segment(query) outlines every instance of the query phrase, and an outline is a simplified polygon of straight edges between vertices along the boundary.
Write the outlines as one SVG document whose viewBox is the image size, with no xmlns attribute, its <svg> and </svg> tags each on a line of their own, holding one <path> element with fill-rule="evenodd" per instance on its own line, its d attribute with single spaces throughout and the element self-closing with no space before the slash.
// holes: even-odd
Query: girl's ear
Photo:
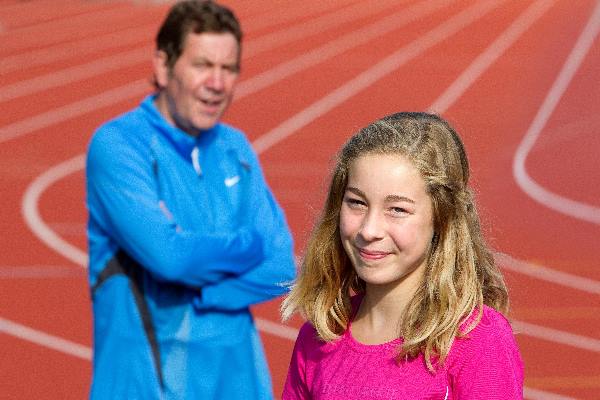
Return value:
<svg viewBox="0 0 600 400">
<path fill-rule="evenodd" d="M 169 81 L 170 69 L 167 63 L 167 53 L 161 50 L 157 50 L 154 54 L 153 59 L 153 66 L 156 83 L 157 83 L 160 89 L 166 87 Z"/>
</svg>

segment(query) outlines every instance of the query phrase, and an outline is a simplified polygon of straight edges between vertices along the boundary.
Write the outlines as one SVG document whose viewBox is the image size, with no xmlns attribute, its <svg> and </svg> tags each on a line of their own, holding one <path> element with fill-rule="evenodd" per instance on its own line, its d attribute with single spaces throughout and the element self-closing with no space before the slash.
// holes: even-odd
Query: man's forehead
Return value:
<svg viewBox="0 0 600 400">
<path fill-rule="evenodd" d="M 233 34 L 229 32 L 207 32 L 197 33 L 191 32 L 187 34 L 183 43 L 182 53 L 190 52 L 194 55 L 202 56 L 208 58 L 229 59 L 233 59 L 237 62 L 239 57 L 240 49 L 239 43 Z"/>
</svg>

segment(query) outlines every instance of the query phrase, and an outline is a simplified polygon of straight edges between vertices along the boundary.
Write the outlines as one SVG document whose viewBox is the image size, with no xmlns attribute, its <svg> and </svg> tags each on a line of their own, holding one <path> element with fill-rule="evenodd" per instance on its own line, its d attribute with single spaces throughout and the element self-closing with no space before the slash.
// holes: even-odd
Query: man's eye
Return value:
<svg viewBox="0 0 600 400">
<path fill-rule="evenodd" d="M 400 207 L 391 207 L 389 210 L 392 215 L 400 216 L 405 215 L 409 212 L 408 211 L 406 208 Z"/>
</svg>

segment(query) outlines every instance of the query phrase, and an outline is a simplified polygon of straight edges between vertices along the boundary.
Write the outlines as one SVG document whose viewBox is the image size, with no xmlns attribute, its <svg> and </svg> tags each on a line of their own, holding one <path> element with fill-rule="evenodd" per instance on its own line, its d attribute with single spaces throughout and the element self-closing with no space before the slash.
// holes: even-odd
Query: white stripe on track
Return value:
<svg viewBox="0 0 600 400">
<path fill-rule="evenodd" d="M 149 91 L 150 85 L 147 80 L 139 80 L 133 82 L 69 104 L 48 111 L 5 126 L 0 128 L 0 144 L 35 131 L 41 130 L 48 127 L 71 119 L 78 116 L 124 101 L 137 97 Z"/>
<path fill-rule="evenodd" d="M 80 278 L 85 276 L 81 270 L 74 270 L 71 265 L 36 265 L 18 266 L 2 265 L 0 268 L 0 280 L 5 279 L 33 279 L 56 278 Z"/>
<path fill-rule="evenodd" d="M 299 330 L 295 328 L 260 318 L 255 318 L 255 321 L 258 328 L 260 330 L 271 335 L 292 341 L 296 340 Z"/>
<path fill-rule="evenodd" d="M 569 346 L 583 350 L 600 353 L 600 340 L 581 335 L 529 323 L 520 321 L 512 321 L 512 325 L 515 331 L 515 332 L 540 339 Z"/>
<path fill-rule="evenodd" d="M 530 5 L 489 47 L 484 50 L 438 98 L 429 108 L 435 112 L 441 114 L 447 111 L 449 107 L 455 103 L 482 74 L 511 46 L 555 3 L 555 1 L 539 0 Z"/>
<path fill-rule="evenodd" d="M 62 43 L 3 57 L 0 61 L 0 75 L 21 69 L 25 66 L 30 68 L 68 59 L 72 59 L 75 55 L 79 57 L 97 53 L 104 50 L 111 49 L 117 46 L 142 45 L 148 41 L 148 35 L 149 27 L 138 26 L 102 35 L 97 35 L 92 38 L 88 38 L 80 39 L 66 43 Z M 154 29 L 154 23 L 151 28 Z"/>
<path fill-rule="evenodd" d="M 33 78 L 17 82 L 4 86 L 0 92 L 0 103 L 36 93 L 42 91 L 52 89 L 64 85 L 81 81 L 101 74 L 110 72 L 145 62 L 152 58 L 153 50 L 152 46 L 146 46 L 129 51 L 123 52 L 98 59 L 91 62 L 63 69 L 50 72 L 44 75 L 39 75 Z"/>
<path fill-rule="evenodd" d="M 89 347 L 31 328 L 4 318 L 0 317 L 0 333 L 8 334 L 39 345 L 48 348 L 85 360 L 91 360 L 92 356 L 92 351 Z"/>
<path fill-rule="evenodd" d="M 524 391 L 524 398 L 528 400 L 577 400 L 576 398 L 565 396 L 560 395 L 549 392 L 531 388 L 525 386 Z"/>
<path fill-rule="evenodd" d="M 282 46 L 282 45 L 324 32 L 345 24 L 351 24 L 358 19 L 362 19 L 383 11 L 393 6 L 397 6 L 406 0 L 400 1 L 397 0 L 371 1 L 368 8 L 364 3 L 351 4 L 342 9 L 338 9 L 318 17 L 311 19 L 309 23 L 303 23 L 289 26 L 282 30 L 264 35 L 256 38 L 243 45 L 243 51 L 244 57 L 252 57 L 269 50 Z"/>
<path fill-rule="evenodd" d="M 547 95 L 532 123 L 525 135 L 516 152 L 513 162 L 513 174 L 517 183 L 526 194 L 539 203 L 555 211 L 593 224 L 600 225 L 600 207 L 573 200 L 557 194 L 545 188 L 528 175 L 525 165 L 527 157 L 552 114 L 593 44 L 600 31 L 600 2 L 597 2 L 596 7 L 589 20 L 564 64 L 556 80 Z"/>
<path fill-rule="evenodd" d="M 516 259 L 506 254 L 498 253 L 494 255 L 496 262 L 504 268 L 511 271 L 538 279 L 592 294 L 600 295 L 600 282 L 592 279 L 579 276 L 546 267 L 542 265 L 531 263 Z"/>
</svg>

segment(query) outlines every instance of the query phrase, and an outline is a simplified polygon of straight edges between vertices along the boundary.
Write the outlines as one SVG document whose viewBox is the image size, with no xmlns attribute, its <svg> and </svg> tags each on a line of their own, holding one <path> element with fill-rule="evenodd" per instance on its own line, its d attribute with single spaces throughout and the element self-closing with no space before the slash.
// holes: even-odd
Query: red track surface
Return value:
<svg viewBox="0 0 600 400">
<path fill-rule="evenodd" d="M 225 120 L 244 129 L 258 149 L 267 177 L 287 215 L 296 239 L 296 250 L 300 253 L 322 200 L 332 156 L 349 134 L 377 117 L 401 110 L 435 110 L 451 120 L 464 137 L 473 168 L 473 182 L 491 243 L 508 257 L 501 258 L 512 293 L 512 314 L 526 368 L 526 399 L 600 399 L 600 207 L 600 108 L 600 41 L 597 37 L 597 1 L 444 1 L 354 0 L 309 1 L 227 0 L 240 16 L 246 32 L 243 69 L 237 98 Z M 147 91 L 153 36 L 168 6 L 155 1 L 0 0 L 0 186 L 2 193 L 0 280 L 0 397 L 10 399 L 85 399 L 90 381 L 91 310 L 84 264 L 85 238 L 84 184 L 81 157 L 93 130 L 105 120 L 136 105 Z M 293 342 L 287 337 L 295 333 L 264 321 L 279 322 L 276 301 L 254 309 L 265 330 L 263 334 L 277 395 L 281 392 Z M 534 136 L 523 163 L 529 181 L 519 184 L 512 172 L 525 135 Z M 530 193 L 534 182 L 546 189 L 537 199 Z M 439 99 L 456 82 L 449 102 Z M 582 207 L 588 212 L 576 217 L 570 215 Z M 572 200 L 563 207 L 555 196 Z"/>
</svg>

